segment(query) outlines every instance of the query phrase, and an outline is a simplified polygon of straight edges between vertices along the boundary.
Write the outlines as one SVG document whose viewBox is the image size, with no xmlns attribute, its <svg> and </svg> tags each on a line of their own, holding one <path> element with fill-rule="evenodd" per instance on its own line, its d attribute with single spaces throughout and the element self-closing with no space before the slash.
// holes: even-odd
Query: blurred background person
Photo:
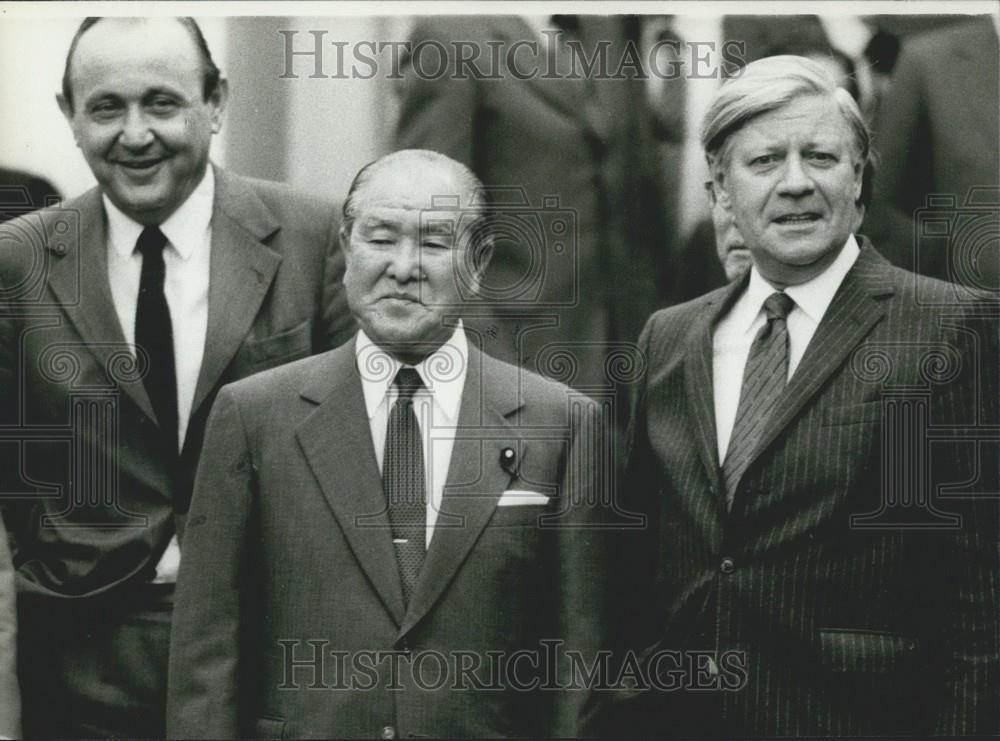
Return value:
<svg viewBox="0 0 1000 741">
<path fill-rule="evenodd" d="M 903 44 L 875 129 L 875 147 L 881 158 L 877 173 L 876 198 L 868 230 L 895 264 L 918 273 L 989 291 L 1000 291 L 1000 93 L 997 15 L 975 18 L 908 38 Z M 924 232 L 917 218 L 919 210 L 927 208 L 930 194 L 939 194 L 938 223 L 949 225 L 948 234 Z"/>
<path fill-rule="evenodd" d="M 488 187 L 515 189 L 492 191 L 489 204 L 496 214 L 542 214 L 541 231 L 534 237 L 508 217 L 482 285 L 491 316 L 470 323 L 485 351 L 589 391 L 621 390 L 612 364 L 616 355 L 636 339 L 646 316 L 665 300 L 666 242 L 659 178 L 654 153 L 654 129 L 665 135 L 663 123 L 654 121 L 641 78 L 610 79 L 628 44 L 638 45 L 641 33 L 637 17 L 571 15 L 546 17 L 429 17 L 418 21 L 410 38 L 413 44 L 440 44 L 449 50 L 454 42 L 470 43 L 489 60 L 489 44 L 526 44 L 489 79 L 456 79 L 453 73 L 432 77 L 423 74 L 416 58 L 405 64 L 395 148 L 432 148 L 468 165 Z M 569 46 L 574 42 L 591 58 L 600 44 L 607 44 L 608 73 L 571 71 Z M 570 212 L 574 234 L 550 233 L 545 211 L 546 198 L 558 210 Z M 619 413 L 626 407 L 619 396 Z"/>
</svg>

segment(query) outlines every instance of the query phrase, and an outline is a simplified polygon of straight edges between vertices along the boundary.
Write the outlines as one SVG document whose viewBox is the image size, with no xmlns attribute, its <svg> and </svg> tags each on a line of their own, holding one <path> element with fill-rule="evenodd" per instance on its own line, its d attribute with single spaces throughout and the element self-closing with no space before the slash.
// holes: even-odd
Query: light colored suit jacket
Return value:
<svg viewBox="0 0 1000 741">
<path fill-rule="evenodd" d="M 713 401 L 712 328 L 746 286 L 745 280 L 652 316 L 642 337 L 649 366 L 637 393 L 626 490 L 640 494 L 653 526 L 635 569 L 646 568 L 648 581 L 640 581 L 636 599 L 647 613 L 650 649 L 708 650 L 742 664 L 728 691 L 648 693 L 654 729 L 667 723 L 680 733 L 741 737 L 988 735 L 997 732 L 996 695 L 1000 680 L 1000 554 L 998 550 L 997 333 L 995 313 L 958 299 L 953 286 L 894 268 L 867 243 L 829 307 L 783 395 L 767 419 L 754 458 L 738 483 L 731 512 L 720 473 Z"/>
<path fill-rule="evenodd" d="M 207 416 L 219 388 L 229 381 L 326 349 L 348 338 L 353 329 L 340 281 L 343 265 L 337 242 L 338 217 L 334 205 L 295 193 L 283 185 L 239 177 L 217 169 L 212 226 L 207 339 L 180 465 L 169 471 L 160 451 L 155 416 L 142 382 L 142 373 L 129 352 L 112 301 L 106 263 L 106 220 L 99 190 L 0 226 L 0 455 L 5 456 L 0 477 L 22 601 L 36 606 L 43 617 L 59 614 L 79 625 L 86 605 L 94 607 L 94 619 L 105 619 L 99 600 L 80 599 L 105 596 L 112 602 L 120 586 L 149 579 L 174 530 L 175 513 L 186 510 Z M 53 602 L 77 601 L 76 611 L 52 609 Z"/>
<path fill-rule="evenodd" d="M 507 735 L 577 736 L 590 732 L 597 703 L 588 692 L 553 690 L 556 675 L 565 681 L 569 663 L 551 667 L 549 690 L 519 691 L 513 685 L 519 678 L 531 687 L 530 659 L 498 681 L 489 679 L 490 650 L 501 668 L 521 650 L 539 656 L 546 640 L 561 641 L 559 651 L 578 650 L 591 663 L 610 626 L 605 618 L 610 532 L 594 525 L 611 522 L 609 507 L 599 499 L 607 475 L 608 433 L 592 400 L 471 349 L 454 448 L 439 517 L 418 583 L 407 607 L 404 601 L 352 342 L 329 353 L 262 374 L 223 389 L 213 413 L 188 522 L 172 632 L 168 726 L 169 737 L 391 737 L 381 734 L 480 737 Z M 419 687 L 408 667 L 425 662 L 426 679 L 433 683 L 439 667 L 435 653 L 449 662 L 477 662 L 476 680 L 461 679 L 452 666 L 442 688 Z M 387 660 L 367 674 L 352 663 L 364 654 L 397 651 L 403 663 L 394 682 Z M 498 507 L 503 492 L 524 489 L 549 497 L 548 502 Z M 513 463 L 503 463 L 505 447 L 516 452 Z"/>
<path fill-rule="evenodd" d="M 18 738 L 21 734 L 21 709 L 16 657 L 17 657 L 16 630 L 17 623 L 15 582 L 14 571 L 7 543 L 6 531 L 0 517 L 0 737 Z"/>
</svg>

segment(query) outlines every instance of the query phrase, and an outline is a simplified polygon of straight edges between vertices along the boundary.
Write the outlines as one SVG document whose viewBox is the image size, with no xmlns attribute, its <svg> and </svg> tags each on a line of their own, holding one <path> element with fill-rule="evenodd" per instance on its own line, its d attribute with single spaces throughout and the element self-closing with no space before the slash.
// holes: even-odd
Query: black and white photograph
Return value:
<svg viewBox="0 0 1000 741">
<path fill-rule="evenodd" d="M 0 739 L 499 738 L 697 739 L 1000 738 L 1000 6 L 995 2 L 598 1 L 238 2 L 0 2 Z"/>
</svg>

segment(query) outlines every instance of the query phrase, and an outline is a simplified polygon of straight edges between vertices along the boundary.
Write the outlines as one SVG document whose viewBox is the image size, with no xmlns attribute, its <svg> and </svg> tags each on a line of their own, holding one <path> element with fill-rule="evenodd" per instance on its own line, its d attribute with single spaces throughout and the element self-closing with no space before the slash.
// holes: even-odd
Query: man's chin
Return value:
<svg viewBox="0 0 1000 741">
<path fill-rule="evenodd" d="M 124 189 L 116 188 L 108 195 L 112 202 L 124 213 L 131 218 L 141 223 L 160 222 L 175 209 L 171 207 L 170 201 L 162 192 L 148 188 L 139 189 L 133 188 Z"/>
</svg>

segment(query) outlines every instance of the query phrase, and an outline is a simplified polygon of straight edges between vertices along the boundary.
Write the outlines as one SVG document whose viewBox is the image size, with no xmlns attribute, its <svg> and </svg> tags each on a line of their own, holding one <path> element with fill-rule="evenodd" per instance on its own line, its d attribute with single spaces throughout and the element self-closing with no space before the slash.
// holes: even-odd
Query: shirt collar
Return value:
<svg viewBox="0 0 1000 741">
<path fill-rule="evenodd" d="M 834 297 L 841 284 L 860 254 L 860 249 L 852 233 L 835 260 L 820 274 L 803 283 L 787 287 L 783 290 L 809 318 L 818 325 Z M 756 309 L 744 316 L 747 324 L 740 328 L 744 331 L 749 331 L 762 310 L 764 301 L 777 290 L 765 280 L 754 265 L 751 271 L 746 297 L 747 305 Z"/>
<path fill-rule="evenodd" d="M 214 172 L 210 164 L 200 183 L 180 207 L 159 227 L 182 259 L 187 260 L 203 242 L 210 225 L 214 202 Z M 138 239 L 144 227 L 117 208 L 105 194 L 102 198 L 108 219 L 109 244 L 123 258 L 127 258 L 133 253 Z"/>
<path fill-rule="evenodd" d="M 468 364 L 468 345 L 463 325 L 461 320 L 451 336 L 436 350 L 414 367 L 420 376 L 425 386 L 432 394 L 432 398 L 449 422 L 457 422 Z M 370 373 L 361 372 L 361 380 L 367 414 L 372 419 L 392 392 L 395 376 L 403 364 L 372 341 L 363 330 L 359 330 L 356 345 L 357 365 L 359 369 L 371 369 Z"/>
</svg>

